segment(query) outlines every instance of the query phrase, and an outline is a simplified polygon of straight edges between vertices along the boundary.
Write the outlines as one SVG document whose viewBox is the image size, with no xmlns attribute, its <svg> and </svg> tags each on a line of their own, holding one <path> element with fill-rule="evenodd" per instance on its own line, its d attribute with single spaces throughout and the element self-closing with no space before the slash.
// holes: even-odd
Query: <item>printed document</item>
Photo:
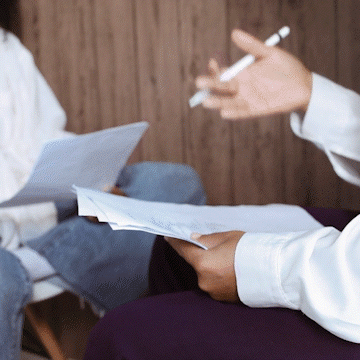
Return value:
<svg viewBox="0 0 360 360">
<path fill-rule="evenodd" d="M 191 233 L 207 234 L 235 230 L 239 230 L 247 232 L 269 232 L 274 233 L 315 230 L 323 226 L 309 215 L 305 210 L 298 206 L 275 204 L 260 206 L 243 205 L 239 206 L 203 206 L 145 201 L 74 186 L 77 195 L 79 215 L 84 216 L 96 216 L 100 222 L 107 222 L 115 230 L 136 230 L 185 240 L 204 248 L 202 244 L 191 239 Z"/>
<path fill-rule="evenodd" d="M 6 207 L 60 200 L 72 199 L 77 197 L 72 188 L 73 184 L 89 188 L 102 190 L 106 187 L 114 185 L 119 171 L 123 168 L 148 126 L 147 122 L 139 122 L 82 135 L 52 140 L 45 143 L 35 166 L 27 182 L 21 190 L 12 198 L 0 203 L 0 207 Z"/>
</svg>

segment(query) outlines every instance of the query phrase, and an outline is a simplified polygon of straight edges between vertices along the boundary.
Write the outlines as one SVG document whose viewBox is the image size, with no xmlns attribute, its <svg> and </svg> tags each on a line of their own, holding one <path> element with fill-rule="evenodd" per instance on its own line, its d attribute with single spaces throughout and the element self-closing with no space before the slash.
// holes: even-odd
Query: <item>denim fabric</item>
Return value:
<svg viewBox="0 0 360 360">
<path fill-rule="evenodd" d="M 155 235 L 132 231 L 114 231 L 106 224 L 95 224 L 84 218 L 76 216 L 76 201 L 57 203 L 58 217 L 61 223 L 44 235 L 26 243 L 32 248 L 45 256 L 61 276 L 66 281 L 79 293 L 99 308 L 106 311 L 136 298 L 146 290 L 148 285 L 148 266 Z M 125 167 L 116 182 L 129 197 L 148 200 L 180 203 L 205 204 L 205 195 L 199 177 L 189 166 L 173 164 L 147 162 Z M 20 356 L 22 327 L 23 323 L 23 309 L 31 299 L 32 285 L 27 273 L 16 256 L 0 247 L 0 360 L 18 360 Z"/>
<path fill-rule="evenodd" d="M 85 218 L 74 216 L 62 222 L 52 230 L 43 236 L 26 243 L 45 257 L 62 277 L 79 293 L 100 309 L 107 311 L 119 305 L 139 297 L 148 287 L 148 268 L 152 246 L 155 239 L 155 235 L 137 231 L 114 231 L 106 224 L 95 224 L 90 222 Z M 177 164 L 146 162 L 125 167 L 118 178 L 117 183 L 120 187 L 129 197 L 146 200 L 180 203 L 205 204 L 205 194 L 198 175 L 189 166 Z M 60 217 L 66 217 L 73 212 L 62 205 L 58 207 Z"/>
<path fill-rule="evenodd" d="M 26 271 L 17 257 L 10 252 L 0 247 L 0 360 L 18 360 L 20 357 L 22 328 L 24 315 L 23 310 L 26 304 L 31 300 L 32 286 Z"/>
</svg>

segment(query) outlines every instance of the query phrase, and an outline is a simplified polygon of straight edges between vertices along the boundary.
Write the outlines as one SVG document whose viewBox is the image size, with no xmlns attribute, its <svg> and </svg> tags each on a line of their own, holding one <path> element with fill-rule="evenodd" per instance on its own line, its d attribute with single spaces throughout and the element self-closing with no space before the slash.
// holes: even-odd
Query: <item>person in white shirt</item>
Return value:
<svg viewBox="0 0 360 360">
<path fill-rule="evenodd" d="M 333 210 L 334 226 L 324 226 L 316 230 L 282 233 L 245 233 L 241 230 L 207 235 L 193 234 L 193 237 L 208 247 L 207 251 L 178 239 L 157 239 L 150 264 L 150 294 L 154 296 L 121 306 L 110 313 L 95 326 L 89 338 L 85 360 L 101 359 L 100 353 L 105 349 L 112 354 L 108 359 L 246 359 L 358 359 L 360 355 L 360 216 L 345 214 L 345 222 L 340 226 L 334 225 L 344 213 Z M 295 134 L 314 143 L 325 151 L 338 175 L 353 184 L 360 186 L 360 96 L 353 91 L 344 88 L 319 75 L 312 73 L 295 57 L 277 47 L 270 47 L 243 31 L 233 30 L 232 38 L 239 48 L 255 56 L 257 60 L 228 83 L 219 82 L 220 69 L 214 59 L 209 62 L 210 75 L 196 78 L 197 88 L 211 90 L 211 96 L 203 102 L 203 106 L 219 111 L 222 118 L 244 121 L 259 116 L 291 112 L 291 126 Z"/>
</svg>

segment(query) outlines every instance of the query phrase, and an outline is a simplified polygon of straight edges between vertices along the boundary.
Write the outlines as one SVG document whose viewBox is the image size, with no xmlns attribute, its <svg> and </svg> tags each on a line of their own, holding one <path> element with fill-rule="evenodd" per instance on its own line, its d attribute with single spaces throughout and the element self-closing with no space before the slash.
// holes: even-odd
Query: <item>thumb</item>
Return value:
<svg viewBox="0 0 360 360">
<path fill-rule="evenodd" d="M 205 250 L 199 247 L 199 246 L 183 240 L 179 239 L 172 238 L 166 237 L 165 239 L 178 254 L 188 262 L 192 266 L 196 263 L 198 258 L 202 256 Z"/>
<path fill-rule="evenodd" d="M 252 55 L 256 58 L 262 58 L 270 55 L 271 48 L 266 45 L 263 42 L 244 31 L 238 29 L 234 29 L 231 35 L 233 41 L 239 48 Z"/>
</svg>

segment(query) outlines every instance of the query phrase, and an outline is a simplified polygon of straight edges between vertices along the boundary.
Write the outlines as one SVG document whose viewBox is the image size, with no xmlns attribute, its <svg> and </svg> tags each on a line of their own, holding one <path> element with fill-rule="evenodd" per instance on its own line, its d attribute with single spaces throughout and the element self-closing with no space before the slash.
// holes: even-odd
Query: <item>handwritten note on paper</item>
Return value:
<svg viewBox="0 0 360 360">
<path fill-rule="evenodd" d="M 26 184 L 19 192 L 5 202 L 0 203 L 0 207 L 6 207 L 24 205 L 43 202 L 76 198 L 71 185 L 75 183 L 88 188 L 101 189 L 114 183 L 120 170 L 124 167 L 129 157 L 148 127 L 148 122 L 139 122 L 82 135 L 49 141 L 43 146 L 42 151 Z"/>
<path fill-rule="evenodd" d="M 323 227 L 303 209 L 297 206 L 275 204 L 263 206 L 203 206 L 146 201 L 133 199 L 75 186 L 78 200 L 79 216 L 97 216 L 100 222 L 108 222 L 114 230 L 137 230 L 182 239 L 193 243 L 201 247 L 205 248 L 202 244 L 191 239 L 191 234 L 195 232 L 205 234 L 235 230 L 241 230 L 247 232 L 270 232 L 275 233 L 313 230 Z"/>
</svg>

